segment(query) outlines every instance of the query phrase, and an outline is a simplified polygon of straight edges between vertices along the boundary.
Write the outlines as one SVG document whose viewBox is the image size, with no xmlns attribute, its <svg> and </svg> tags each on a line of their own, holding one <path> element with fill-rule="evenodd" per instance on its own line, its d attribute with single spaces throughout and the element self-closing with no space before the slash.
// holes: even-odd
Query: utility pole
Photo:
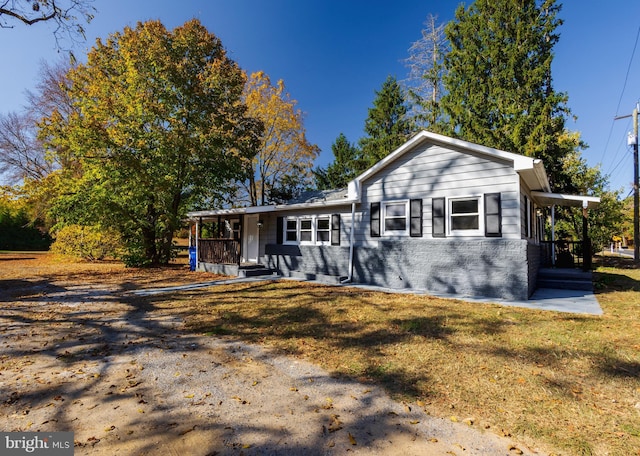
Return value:
<svg viewBox="0 0 640 456">
<path fill-rule="evenodd" d="M 633 117 L 633 135 L 629 135 L 628 142 L 633 148 L 634 160 L 634 179 L 633 183 L 634 203 L 633 219 L 634 233 L 634 263 L 640 263 L 640 228 L 639 217 L 640 209 L 639 180 L 639 176 L 638 143 L 638 116 L 639 106 L 637 102 L 632 115 L 619 116 L 613 119 L 616 120 L 631 117 Z"/>
<path fill-rule="evenodd" d="M 638 103 L 633 112 L 633 119 L 634 131 L 633 135 L 634 139 L 633 143 L 634 163 L 634 180 L 633 184 L 634 190 L 634 262 L 637 263 L 640 261 L 640 244 L 639 221 L 639 192 L 638 149 Z"/>
</svg>

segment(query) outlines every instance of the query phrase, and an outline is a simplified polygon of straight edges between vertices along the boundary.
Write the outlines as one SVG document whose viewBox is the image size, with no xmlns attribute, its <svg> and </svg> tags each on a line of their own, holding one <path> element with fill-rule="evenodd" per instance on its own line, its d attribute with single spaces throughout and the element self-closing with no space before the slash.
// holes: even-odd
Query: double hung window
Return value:
<svg viewBox="0 0 640 456">
<path fill-rule="evenodd" d="M 473 197 L 469 198 L 450 199 L 450 225 L 451 233 L 466 234 L 476 234 L 480 229 L 480 197 Z"/>
<path fill-rule="evenodd" d="M 281 230 L 284 235 L 282 238 L 285 244 L 318 245 L 340 245 L 339 239 L 340 235 L 340 214 L 335 214 L 332 216 L 327 215 L 319 216 L 298 216 L 284 217 Z"/>
<path fill-rule="evenodd" d="M 288 243 L 295 243 L 298 241 L 298 237 L 297 224 L 298 220 L 295 218 L 286 218 L 286 224 L 285 241 Z"/>
<path fill-rule="evenodd" d="M 316 243 L 322 244 L 330 242 L 331 238 L 330 221 L 328 216 L 326 217 L 318 217 L 316 220 Z"/>
<path fill-rule="evenodd" d="M 413 199 L 411 200 L 387 201 L 381 203 L 377 202 L 371 203 L 369 216 L 370 220 L 370 233 L 371 237 L 389 236 L 403 236 L 422 237 L 422 199 Z"/>
<path fill-rule="evenodd" d="M 483 195 L 455 198 L 436 197 L 432 199 L 432 237 L 461 236 L 502 237 L 502 206 L 500 193 L 488 193 Z"/>
<path fill-rule="evenodd" d="M 402 201 L 398 202 L 383 203 L 383 209 L 384 227 L 383 234 L 387 235 L 392 234 L 407 234 L 407 229 L 408 225 L 407 221 L 408 211 L 408 201 Z"/>
<path fill-rule="evenodd" d="M 300 239 L 299 237 L 301 243 L 313 243 L 313 220 L 309 218 L 305 218 L 300 220 Z"/>
</svg>

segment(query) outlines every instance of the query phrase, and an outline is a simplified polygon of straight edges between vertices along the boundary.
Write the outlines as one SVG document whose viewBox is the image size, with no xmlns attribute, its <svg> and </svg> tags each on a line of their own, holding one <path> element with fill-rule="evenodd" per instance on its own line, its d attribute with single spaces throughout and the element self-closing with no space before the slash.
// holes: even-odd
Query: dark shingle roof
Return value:
<svg viewBox="0 0 640 456">
<path fill-rule="evenodd" d="M 340 200 L 346 198 L 347 194 L 347 188 L 341 188 L 343 189 L 323 190 L 316 190 L 306 191 L 297 197 L 287 201 L 287 204 L 316 203 L 316 202 Z"/>
</svg>

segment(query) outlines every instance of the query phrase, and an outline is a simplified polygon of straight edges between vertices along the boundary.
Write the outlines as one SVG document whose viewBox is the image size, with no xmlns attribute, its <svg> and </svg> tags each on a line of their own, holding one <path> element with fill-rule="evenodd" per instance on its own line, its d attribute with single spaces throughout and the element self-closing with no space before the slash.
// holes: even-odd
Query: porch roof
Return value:
<svg viewBox="0 0 640 456">
<path fill-rule="evenodd" d="M 531 194 L 536 203 L 543 206 L 551 206 L 555 205 L 566 206 L 581 207 L 591 209 L 597 208 L 600 202 L 600 197 L 577 195 L 571 195 L 545 192 L 533 191 Z"/>
<path fill-rule="evenodd" d="M 216 210 L 195 211 L 187 213 L 187 218 L 194 221 L 200 218 L 214 218 L 218 216 L 252 214 L 256 214 L 294 210 L 313 208 L 322 208 L 348 205 L 355 201 L 347 199 L 346 190 L 340 190 L 339 193 L 335 191 L 329 196 L 320 198 L 317 194 L 311 195 L 307 198 L 293 203 L 262 206 L 254 206 L 239 208 L 222 209 Z"/>
</svg>

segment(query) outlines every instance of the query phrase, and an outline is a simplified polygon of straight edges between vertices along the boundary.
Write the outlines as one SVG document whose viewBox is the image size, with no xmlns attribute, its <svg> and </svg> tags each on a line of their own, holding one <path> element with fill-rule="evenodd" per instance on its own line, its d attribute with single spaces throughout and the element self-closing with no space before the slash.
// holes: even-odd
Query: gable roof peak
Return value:
<svg viewBox="0 0 640 456">
<path fill-rule="evenodd" d="M 423 142 L 430 142 L 444 146 L 484 155 L 490 158 L 497 158 L 511 162 L 514 170 L 523 176 L 532 189 L 540 189 L 544 191 L 549 191 L 550 187 L 547 175 L 541 160 L 477 144 L 467 141 L 443 135 L 425 130 L 421 130 L 406 142 L 388 155 L 358 176 L 349 183 L 348 199 L 359 199 L 361 182 L 376 174 L 384 168 Z"/>
</svg>

